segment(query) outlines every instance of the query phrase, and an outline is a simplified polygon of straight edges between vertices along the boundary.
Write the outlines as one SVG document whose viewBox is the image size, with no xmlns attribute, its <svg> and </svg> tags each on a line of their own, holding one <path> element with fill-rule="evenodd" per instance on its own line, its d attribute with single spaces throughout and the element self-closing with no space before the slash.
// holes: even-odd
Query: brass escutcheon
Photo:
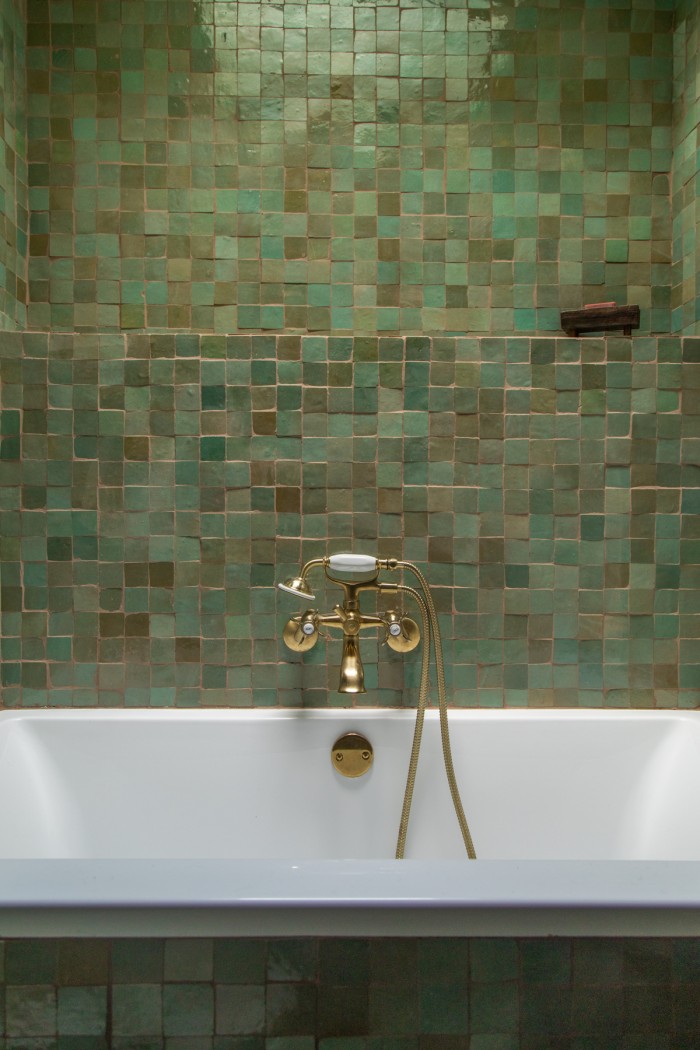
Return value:
<svg viewBox="0 0 700 1050">
<path fill-rule="evenodd" d="M 368 771 L 373 761 L 373 750 L 372 746 L 365 736 L 356 732 L 348 732 L 336 740 L 331 750 L 331 760 L 335 769 L 345 777 L 354 778 L 361 776 Z"/>
</svg>

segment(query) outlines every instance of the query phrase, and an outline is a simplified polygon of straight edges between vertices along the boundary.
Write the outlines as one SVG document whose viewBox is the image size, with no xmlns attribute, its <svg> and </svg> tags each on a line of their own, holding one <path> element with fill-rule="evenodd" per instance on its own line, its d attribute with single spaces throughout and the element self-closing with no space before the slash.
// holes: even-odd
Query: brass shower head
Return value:
<svg viewBox="0 0 700 1050">
<path fill-rule="evenodd" d="M 304 564 L 298 576 L 286 580 L 277 584 L 278 588 L 295 596 L 300 596 L 307 599 L 315 600 L 316 596 L 312 591 L 307 581 L 307 576 L 310 570 L 316 566 L 326 566 L 328 558 L 316 558 L 308 561 Z"/>
<path fill-rule="evenodd" d="M 280 582 L 277 585 L 279 589 L 296 596 L 301 596 L 315 601 L 315 595 L 311 590 L 304 576 L 304 575 L 287 579 L 284 583 Z"/>
</svg>

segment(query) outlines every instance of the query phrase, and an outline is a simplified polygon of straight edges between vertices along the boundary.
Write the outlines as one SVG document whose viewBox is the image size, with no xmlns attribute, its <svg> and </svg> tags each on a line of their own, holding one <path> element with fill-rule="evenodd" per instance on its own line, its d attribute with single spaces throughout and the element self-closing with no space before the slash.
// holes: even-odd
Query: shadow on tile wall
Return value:
<svg viewBox="0 0 700 1050">
<path fill-rule="evenodd" d="M 0 4 L 0 330 L 26 327 L 28 229 L 25 62 L 26 12 L 23 0 L 3 0 Z"/>
<path fill-rule="evenodd" d="M 691 334 L 700 333 L 700 239 L 697 234 L 699 213 L 697 182 L 700 159 L 700 78 L 698 74 L 698 59 L 700 24 L 700 10 L 694 0 L 681 0 L 677 8 L 674 38 L 674 121 L 673 198 L 673 273 L 672 316 L 673 330 Z"/>
</svg>

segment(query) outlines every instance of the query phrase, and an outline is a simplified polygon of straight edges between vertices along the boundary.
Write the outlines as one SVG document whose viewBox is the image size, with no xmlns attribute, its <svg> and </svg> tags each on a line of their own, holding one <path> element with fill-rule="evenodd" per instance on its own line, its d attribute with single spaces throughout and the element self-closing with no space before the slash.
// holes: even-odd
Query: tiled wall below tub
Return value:
<svg viewBox="0 0 700 1050">
<path fill-rule="evenodd" d="M 335 692 L 340 643 L 320 644 L 302 659 L 281 644 L 282 624 L 300 606 L 273 587 L 309 557 L 348 548 L 411 559 L 427 570 L 441 613 L 452 702 L 461 705 L 696 707 L 700 699 L 700 547 L 697 512 L 700 506 L 700 339 L 350 338 L 164 335 L 34 335 L 1 336 L 0 552 L 2 557 L 2 680 L 5 705 L 334 705 L 348 700 Z M 369 638 L 362 644 L 369 691 L 360 703 L 397 705 L 414 701 L 421 653 L 399 657 Z"/>
<path fill-rule="evenodd" d="M 0 1025 L 6 1048 L 62 1046 L 87 1050 L 458 1050 L 695 1050 L 700 1043 L 700 942 L 696 939 L 498 939 L 221 940 L 7 941 L 4 945 L 4 1021 Z"/>
</svg>

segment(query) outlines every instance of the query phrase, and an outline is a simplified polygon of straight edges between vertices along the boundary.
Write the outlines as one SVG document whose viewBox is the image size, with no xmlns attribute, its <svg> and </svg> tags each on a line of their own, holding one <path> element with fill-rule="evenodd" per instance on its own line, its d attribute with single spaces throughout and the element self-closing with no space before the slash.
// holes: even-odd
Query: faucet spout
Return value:
<svg viewBox="0 0 700 1050">
<path fill-rule="evenodd" d="M 366 692 L 364 684 L 364 672 L 357 637 L 345 634 L 344 639 L 343 653 L 340 670 L 340 681 L 338 691 L 345 694 L 357 694 Z"/>
</svg>

